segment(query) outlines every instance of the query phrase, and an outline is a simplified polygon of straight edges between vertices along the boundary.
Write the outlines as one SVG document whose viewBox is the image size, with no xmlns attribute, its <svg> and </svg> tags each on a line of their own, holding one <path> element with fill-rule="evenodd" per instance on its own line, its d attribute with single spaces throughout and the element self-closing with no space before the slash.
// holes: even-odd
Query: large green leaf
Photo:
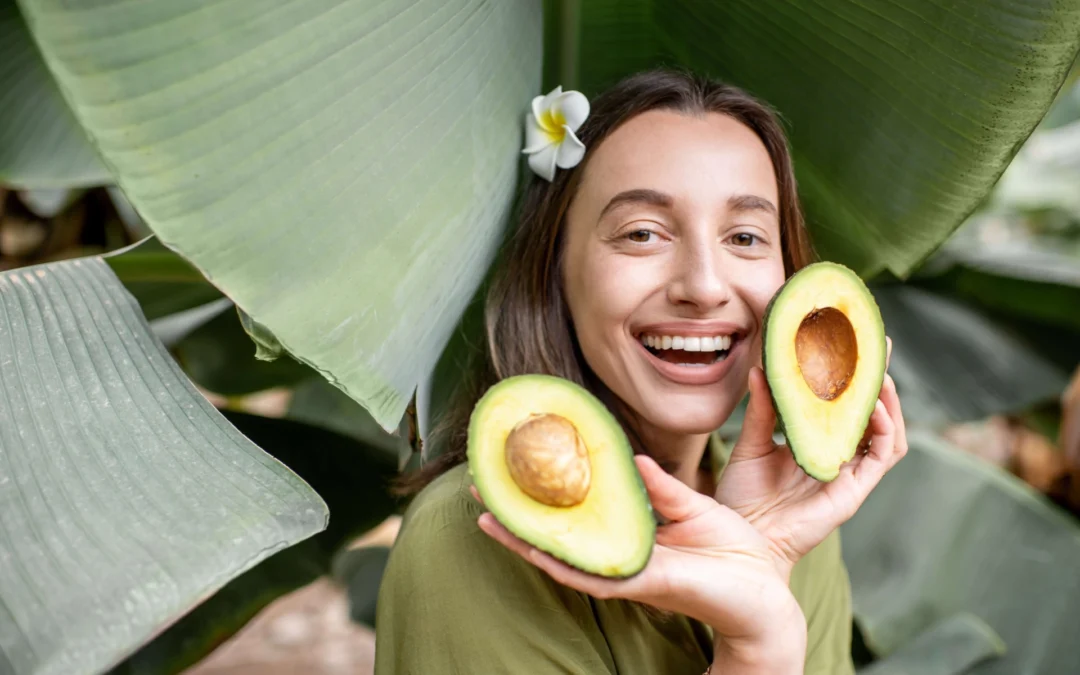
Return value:
<svg viewBox="0 0 1080 675">
<path fill-rule="evenodd" d="M 64 99 L 28 32 L 14 0 L 0 0 L 0 182 L 25 187 L 47 187 L 58 188 L 95 185 L 111 182 L 111 178 Z"/>
<path fill-rule="evenodd" d="M 860 675 L 960 675 L 968 672 L 972 666 L 989 659 L 1000 657 L 1005 651 L 1005 646 L 994 630 L 972 614 L 960 614 L 940 621 L 908 643 L 899 648 L 886 659 L 877 661 L 868 667 L 857 670 Z"/>
<path fill-rule="evenodd" d="M 351 437 L 369 447 L 379 451 L 395 464 L 410 453 L 409 445 L 402 437 L 389 434 L 356 402 L 321 377 L 315 376 L 295 385 L 287 413 L 288 418 L 313 425 Z"/>
<path fill-rule="evenodd" d="M 145 316 L 150 320 L 154 320 L 212 303 L 222 298 L 222 294 L 204 278 L 202 274 L 183 258 L 163 245 L 156 237 L 151 236 L 123 249 L 111 252 L 103 257 L 128 290 L 135 296 Z"/>
<path fill-rule="evenodd" d="M 153 336 L 135 301 L 100 258 L 88 258 L 7 272 L 0 276 L 0 533 L 0 672 L 38 675 L 98 672 L 118 661 L 208 595 L 270 555 L 326 527 L 327 507 L 309 486 L 239 433 L 201 396 Z"/>
<path fill-rule="evenodd" d="M 957 241 L 955 246 L 951 243 L 920 275 L 919 284 L 970 300 L 996 312 L 1014 317 L 1062 327 L 1080 333 L 1080 258 L 1032 248 L 1025 249 L 1016 244 L 1005 247 L 979 246 L 971 241 Z M 1073 190 L 1080 195 L 1080 173 Z"/>
<path fill-rule="evenodd" d="M 377 449 L 327 430 L 292 421 L 226 411 L 225 417 L 248 437 L 299 475 L 324 498 L 331 511 L 330 527 L 313 537 L 274 555 L 232 581 L 117 668 L 116 675 L 163 675 L 180 672 L 203 657 L 219 644 L 230 637 L 271 601 L 337 569 L 337 556 L 350 539 L 380 523 L 394 512 L 396 504 L 386 489 L 397 471 L 394 460 Z"/>
<path fill-rule="evenodd" d="M 873 285 L 873 291 L 893 347 L 889 370 L 895 380 L 908 421 L 938 426 L 949 422 L 980 419 L 990 415 L 1020 411 L 1042 402 L 1056 400 L 1068 382 L 1068 375 L 1004 325 L 955 298 L 902 284 Z"/>
<path fill-rule="evenodd" d="M 353 621 L 375 628 L 375 621 L 377 614 L 377 603 L 381 583 L 389 558 L 390 548 L 385 546 L 366 546 L 345 550 L 338 554 L 333 563 L 333 574 L 336 581 L 347 589 L 350 608 L 350 617 Z"/>
<path fill-rule="evenodd" d="M 547 71 L 548 83 L 579 84 L 589 94 L 632 70 L 658 64 L 687 66 L 743 86 L 776 106 L 789 124 L 798 177 L 817 247 L 826 258 L 842 260 L 866 276 L 886 268 L 903 278 L 950 234 L 983 198 L 1050 105 L 1080 47 L 1080 0 L 837 0 L 810 2 L 783 0 L 667 0 L 592 0 L 562 5 L 579 10 L 579 16 L 561 17 L 563 34 L 557 42 L 564 63 Z"/>
<path fill-rule="evenodd" d="M 476 367 L 485 353 L 486 335 L 484 323 L 484 309 L 486 294 L 490 279 L 482 284 L 481 288 L 465 310 L 433 370 L 420 384 L 417 391 L 417 409 L 419 433 L 424 440 L 423 453 L 425 461 L 444 449 L 434 448 L 429 441 L 435 426 L 450 409 L 460 388 L 472 386 L 469 378 L 477 373 Z"/>
<path fill-rule="evenodd" d="M 1019 211 L 1058 210 L 1074 220 L 1080 219 L 1080 150 L 1080 121 L 1073 121 L 1057 128 L 1041 131 L 1032 137 L 1020 152 L 1004 174 L 995 191 L 991 207 Z"/>
<path fill-rule="evenodd" d="M 185 372 L 193 381 L 209 391 L 228 396 L 243 395 L 279 386 L 292 386 L 306 379 L 319 376 L 308 367 L 286 356 L 269 362 L 255 358 L 257 346 L 245 331 L 235 309 L 222 312 L 192 331 L 174 346 L 174 353 Z"/>
<path fill-rule="evenodd" d="M 317 369 L 367 407 L 386 429 L 395 428 L 418 381 L 430 371 L 495 251 L 517 180 L 524 111 L 540 87 L 541 0 L 389 0 L 296 0 L 102 1 L 74 6 L 60 0 L 26 0 L 20 3 L 49 65 L 127 195 L 162 241 L 188 258 L 253 319 L 269 328 L 288 352 Z"/>
<path fill-rule="evenodd" d="M 972 675 L 1015 675 L 1019 673 L 1071 673 L 1076 671 L 1076 638 L 1080 615 L 1080 524 L 1016 478 L 925 433 L 911 433 L 909 454 L 884 479 L 842 532 L 844 555 L 851 577 L 855 613 L 867 645 L 877 654 L 891 654 L 943 619 L 959 613 L 972 613 L 987 623 L 1005 642 L 1006 654 L 966 671 Z"/>
</svg>

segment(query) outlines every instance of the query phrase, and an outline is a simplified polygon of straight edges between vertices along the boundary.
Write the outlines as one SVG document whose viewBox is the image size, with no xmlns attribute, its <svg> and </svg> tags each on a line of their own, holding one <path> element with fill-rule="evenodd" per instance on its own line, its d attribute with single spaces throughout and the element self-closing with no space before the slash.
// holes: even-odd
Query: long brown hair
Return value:
<svg viewBox="0 0 1080 675">
<path fill-rule="evenodd" d="M 564 218 L 590 159 L 587 151 L 584 161 L 571 170 L 558 170 L 552 183 L 533 176 L 526 186 L 519 211 L 518 226 L 506 244 L 485 302 L 486 349 L 470 371 L 471 379 L 459 388 L 448 410 L 431 435 L 431 441 L 442 453 L 400 483 L 401 493 L 414 493 L 450 468 L 465 461 L 468 421 L 475 403 L 487 388 L 504 378 L 524 374 L 550 374 L 578 383 L 593 392 L 618 416 L 618 402 L 586 364 L 578 346 L 563 293 L 561 268 Z M 805 227 L 787 140 L 776 114 L 767 106 L 735 86 L 680 71 L 661 69 L 642 72 L 625 78 L 591 101 L 590 115 L 576 134 L 587 148 L 595 148 L 617 128 L 635 116 L 651 110 L 673 110 L 690 116 L 716 112 L 737 120 L 756 133 L 766 147 L 773 165 L 778 186 L 782 254 L 787 277 L 811 262 L 814 256 Z"/>
</svg>

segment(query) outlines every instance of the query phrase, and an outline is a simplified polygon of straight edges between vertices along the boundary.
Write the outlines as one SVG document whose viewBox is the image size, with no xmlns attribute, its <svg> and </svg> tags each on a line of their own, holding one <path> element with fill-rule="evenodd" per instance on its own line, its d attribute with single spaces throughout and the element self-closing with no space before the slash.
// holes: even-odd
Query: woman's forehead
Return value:
<svg viewBox="0 0 1080 675">
<path fill-rule="evenodd" d="M 623 124 L 594 149 L 585 168 L 578 196 L 589 202 L 597 217 L 621 194 L 634 191 L 651 192 L 670 197 L 674 206 L 687 201 L 725 203 L 733 197 L 747 195 L 778 205 L 774 168 L 765 145 L 751 129 L 733 118 L 716 113 L 692 115 L 666 110 L 654 110 L 639 115 Z"/>
</svg>

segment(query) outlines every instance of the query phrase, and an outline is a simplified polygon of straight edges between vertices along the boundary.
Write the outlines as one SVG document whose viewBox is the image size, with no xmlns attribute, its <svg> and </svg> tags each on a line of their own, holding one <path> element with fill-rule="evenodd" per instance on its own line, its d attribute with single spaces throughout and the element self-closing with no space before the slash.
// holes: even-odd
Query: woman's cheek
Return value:
<svg viewBox="0 0 1080 675">
<path fill-rule="evenodd" d="M 647 258 L 637 258 L 629 256 L 608 255 L 597 257 L 591 267 L 589 277 L 586 282 L 591 305 L 594 311 L 612 321 L 624 322 L 643 304 L 658 284 L 658 263 Z"/>
<path fill-rule="evenodd" d="M 739 275 L 740 283 L 740 293 L 750 307 L 759 328 L 768 305 L 785 280 L 782 260 L 771 261 L 766 265 L 760 265 L 748 266 L 744 273 Z"/>
</svg>

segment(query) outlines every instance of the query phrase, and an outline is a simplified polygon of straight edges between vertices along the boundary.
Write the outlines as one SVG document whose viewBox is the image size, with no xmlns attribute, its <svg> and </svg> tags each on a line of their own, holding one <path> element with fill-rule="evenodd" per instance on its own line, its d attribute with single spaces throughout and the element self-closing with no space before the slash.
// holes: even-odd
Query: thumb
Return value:
<svg viewBox="0 0 1080 675">
<path fill-rule="evenodd" d="M 634 459 L 644 482 L 651 503 L 654 509 L 670 522 L 679 522 L 692 519 L 717 505 L 716 501 L 697 492 L 666 472 L 650 457 L 638 454 Z"/>
<path fill-rule="evenodd" d="M 739 438 L 732 451 L 731 461 L 757 458 L 774 450 L 773 437 L 776 419 L 765 376 L 761 368 L 753 366 L 749 375 L 750 398 Z"/>
</svg>

